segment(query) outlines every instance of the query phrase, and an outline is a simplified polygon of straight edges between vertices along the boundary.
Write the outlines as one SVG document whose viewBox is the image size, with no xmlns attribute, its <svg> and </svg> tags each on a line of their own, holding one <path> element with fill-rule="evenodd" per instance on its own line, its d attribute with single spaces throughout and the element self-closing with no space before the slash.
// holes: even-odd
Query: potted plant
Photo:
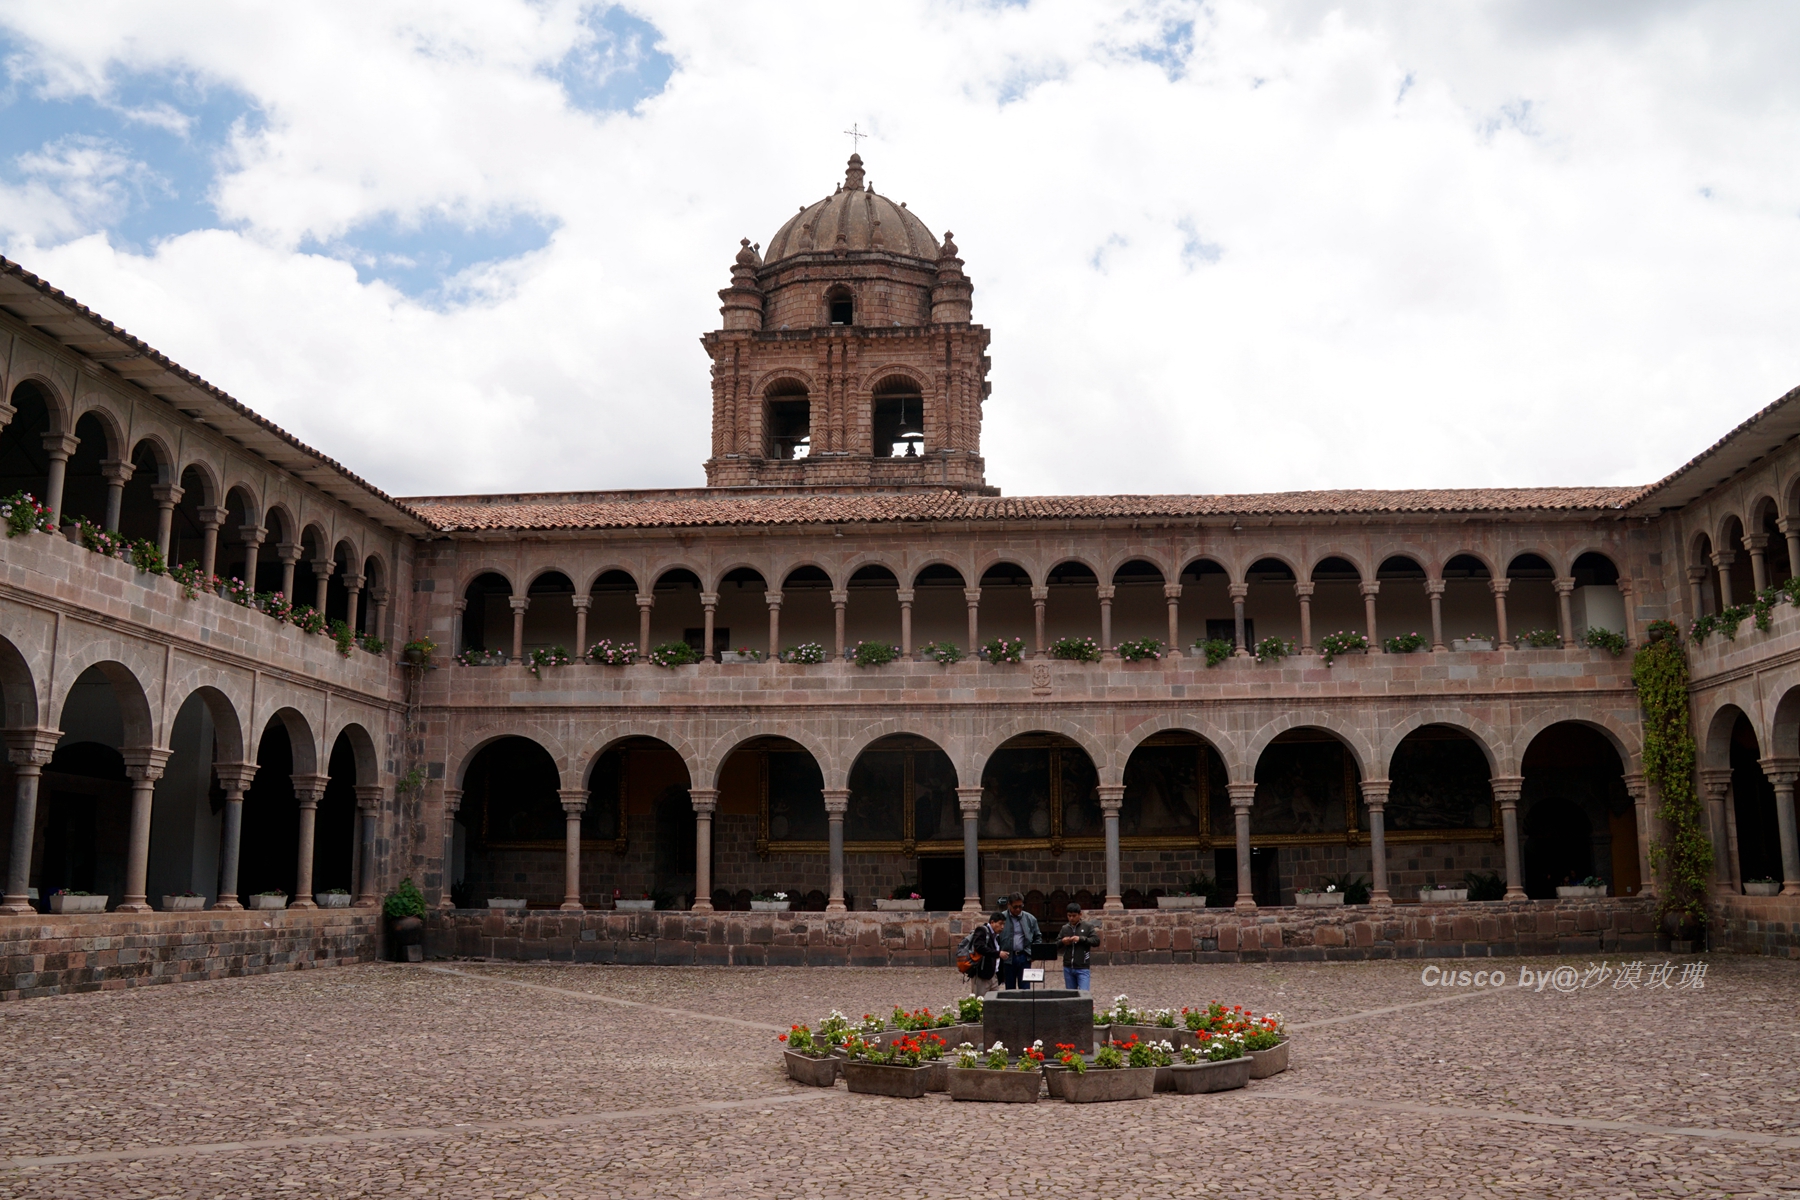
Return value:
<svg viewBox="0 0 1800 1200">
<path fill-rule="evenodd" d="M 383 909 L 387 922 L 390 941 L 397 961 L 417 962 L 423 959 L 426 908 L 423 895 L 410 878 L 402 879 L 394 891 L 384 898 Z"/>
<path fill-rule="evenodd" d="M 922 911 L 924 906 L 924 898 L 905 883 L 895 887 L 889 898 L 877 898 L 875 902 L 878 911 Z"/>
<path fill-rule="evenodd" d="M 402 658 L 407 665 L 421 667 L 428 666 L 432 655 L 437 648 L 435 642 L 427 636 L 406 642 L 402 648 Z"/>
<path fill-rule="evenodd" d="M 1337 890 L 1334 885 L 1328 885 L 1323 891 L 1310 888 L 1296 889 L 1295 901 L 1298 906 L 1308 907 L 1340 906 L 1345 903 L 1345 894 Z"/>
<path fill-rule="evenodd" d="M 1604 897 L 1609 893 L 1605 881 L 1596 876 L 1590 875 L 1578 883 L 1559 885 L 1556 889 L 1558 898 L 1595 898 Z"/>
<path fill-rule="evenodd" d="M 206 897 L 202 894 L 190 891 L 186 891 L 178 894 L 165 894 L 162 898 L 162 911 L 182 912 L 203 911 L 206 906 Z"/>
<path fill-rule="evenodd" d="M 1212 896 L 1216 890 L 1216 881 L 1210 876 L 1196 876 L 1181 888 L 1169 894 L 1156 896 L 1158 908 L 1167 909 L 1204 908 L 1210 905 Z"/>
<path fill-rule="evenodd" d="M 279 888 L 267 891 L 255 893 L 248 897 L 248 908 L 255 910 L 277 910 L 286 909 L 288 902 L 288 895 Z"/>
<path fill-rule="evenodd" d="M 723 651 L 718 655 L 720 663 L 750 664 L 759 663 L 765 658 L 762 652 L 747 646 L 742 646 L 737 648 Z"/>
<path fill-rule="evenodd" d="M 865 667 L 885 665 L 900 659 L 901 648 L 890 643 L 864 640 L 857 642 L 849 653 L 850 659 L 859 667 Z"/>
<path fill-rule="evenodd" d="M 965 656 L 959 645 L 946 641 L 930 641 L 920 647 L 918 653 L 921 660 L 929 660 L 945 666 L 952 665 L 962 660 Z"/>
<path fill-rule="evenodd" d="M 924 1063 L 924 1048 L 915 1036 L 905 1035 L 893 1039 L 883 1046 L 875 1046 L 861 1036 L 853 1036 L 845 1043 L 846 1056 L 841 1069 L 850 1092 L 905 1098 L 920 1098 L 925 1094 L 932 1068 Z"/>
<path fill-rule="evenodd" d="M 792 905 L 788 893 L 780 891 L 774 892 L 759 892 L 752 896 L 751 906 L 753 911 L 788 911 Z"/>
<path fill-rule="evenodd" d="M 1168 1068 L 1174 1092 L 1189 1095 L 1231 1090 L 1244 1087 L 1250 1078 L 1254 1063 L 1246 1052 L 1241 1034 L 1234 1032 L 1217 1032 L 1201 1031 L 1193 1044 L 1182 1049 L 1179 1063 Z"/>
<path fill-rule="evenodd" d="M 1044 1058 L 1040 1041 L 1020 1055 L 1016 1066 L 1009 1064 L 1006 1047 L 997 1040 L 984 1056 L 971 1044 L 965 1043 L 958 1047 L 956 1064 L 948 1070 L 948 1092 L 953 1100 L 1014 1103 L 1037 1103 L 1043 1084 L 1041 1068 Z"/>
<path fill-rule="evenodd" d="M 808 1086 L 827 1087 L 834 1085 L 839 1073 L 840 1060 L 831 1054 L 832 1047 L 815 1039 L 809 1027 L 801 1024 L 793 1024 L 789 1032 L 780 1035 L 778 1040 L 784 1044 L 784 1059 L 789 1080 Z"/>
<path fill-rule="evenodd" d="M 1251 1059 L 1250 1079 L 1263 1079 L 1285 1071 L 1289 1064 L 1289 1042 L 1282 1017 L 1275 1012 L 1258 1017 L 1251 1017 L 1242 1032 L 1244 1053 Z"/>
<path fill-rule="evenodd" d="M 1025 651 L 1025 644 L 1022 638 L 1001 638 L 990 639 L 980 644 L 978 651 L 979 657 L 991 663 L 1019 664 L 1023 662 Z"/>
<path fill-rule="evenodd" d="M 59 914 L 104 913 L 110 896 L 106 894 L 92 894 L 84 891 L 61 890 L 51 893 L 49 899 L 52 912 Z"/>
<path fill-rule="evenodd" d="M 1083 662 L 1099 662 L 1102 656 L 1101 648 L 1096 640 L 1090 637 L 1078 637 L 1070 636 L 1055 640 L 1048 649 L 1050 657 L 1061 660 Z"/>
<path fill-rule="evenodd" d="M 780 656 L 782 662 L 806 665 L 819 665 L 826 661 L 827 653 L 821 643 L 809 642 L 785 649 Z"/>
<path fill-rule="evenodd" d="M 1745 896 L 1774 896 L 1780 894 L 1781 883 L 1770 877 L 1766 876 L 1760 879 L 1752 880 L 1746 880 L 1743 885 Z"/>
<path fill-rule="evenodd" d="M 1122 661 L 1131 662 L 1158 661 L 1164 656 L 1166 647 L 1164 643 L 1158 639 L 1145 637 L 1140 639 L 1129 639 L 1118 643 L 1116 650 Z"/>
<path fill-rule="evenodd" d="M 527 900 L 523 898 L 489 897 L 486 904 L 489 909 L 508 910 L 524 910 L 527 906 Z"/>
<path fill-rule="evenodd" d="M 1419 898 L 1421 903 L 1446 903 L 1467 901 L 1469 897 L 1469 890 L 1468 886 L 1458 887 L 1440 887 L 1430 884 L 1420 887 Z"/>
<path fill-rule="evenodd" d="M 652 911 L 655 907 L 655 899 L 646 892 L 629 897 L 623 895 L 619 889 L 615 889 L 614 893 L 613 904 L 614 909 L 618 911 Z"/>
<path fill-rule="evenodd" d="M 324 909 L 348 908 L 353 900 L 353 894 L 345 888 L 334 888 L 323 892 L 315 893 L 314 900 L 319 908 Z"/>
<path fill-rule="evenodd" d="M 1505 882 L 1499 874 L 1470 871 L 1465 873 L 1464 883 L 1467 889 L 1467 898 L 1471 901 L 1492 901 L 1504 899 L 1506 887 Z"/>
<path fill-rule="evenodd" d="M 1091 1065 L 1072 1053 L 1064 1053 L 1063 1064 L 1067 1069 L 1060 1080 L 1063 1098 L 1068 1103 L 1084 1103 L 1147 1099 L 1153 1094 L 1157 1070 L 1152 1052 L 1147 1045 L 1135 1041 L 1123 1046 L 1108 1044 L 1096 1050 Z"/>
</svg>

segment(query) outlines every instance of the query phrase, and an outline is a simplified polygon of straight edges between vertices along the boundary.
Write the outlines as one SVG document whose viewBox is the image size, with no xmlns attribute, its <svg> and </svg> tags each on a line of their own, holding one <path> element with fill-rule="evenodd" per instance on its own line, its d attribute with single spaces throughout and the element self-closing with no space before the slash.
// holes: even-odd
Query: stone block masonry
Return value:
<svg viewBox="0 0 1800 1200">
<path fill-rule="evenodd" d="M 1732 896 L 1719 899 L 1713 910 L 1713 927 L 1709 932 L 1710 947 L 1740 953 L 1800 959 L 1800 896 L 1757 897 Z"/>
</svg>

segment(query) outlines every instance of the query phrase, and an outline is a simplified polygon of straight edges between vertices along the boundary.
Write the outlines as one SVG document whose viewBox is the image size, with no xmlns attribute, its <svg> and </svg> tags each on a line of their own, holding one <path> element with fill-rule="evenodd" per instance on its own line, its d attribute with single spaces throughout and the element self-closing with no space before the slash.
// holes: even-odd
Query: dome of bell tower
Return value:
<svg viewBox="0 0 1800 1200">
<path fill-rule="evenodd" d="M 879 252 L 936 262 L 941 247 L 924 222 L 906 208 L 865 186 L 861 155 L 853 154 L 848 161 L 845 178 L 835 193 L 802 209 L 785 223 L 770 240 L 764 262 L 770 264 L 805 253 L 836 253 Z"/>
</svg>

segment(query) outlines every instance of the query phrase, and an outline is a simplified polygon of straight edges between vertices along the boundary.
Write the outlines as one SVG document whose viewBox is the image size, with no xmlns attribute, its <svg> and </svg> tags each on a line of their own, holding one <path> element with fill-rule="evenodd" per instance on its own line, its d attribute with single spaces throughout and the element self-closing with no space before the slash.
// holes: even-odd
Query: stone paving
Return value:
<svg viewBox="0 0 1800 1200">
<path fill-rule="evenodd" d="M 1588 960 L 1459 960 L 1441 967 L 1505 969 L 1505 988 L 1423 987 L 1420 962 L 1114 967 L 1095 974 L 1101 1002 L 1122 991 L 1143 1008 L 1220 999 L 1283 1012 L 1295 1029 L 1294 1069 L 1239 1092 L 1075 1108 L 1048 1101 L 1026 1108 L 878 1099 L 793 1086 L 782 1077 L 775 1034 L 794 1019 L 942 1003 L 958 990 L 949 970 L 648 968 L 469 963 L 362 966 L 0 1004 L 0 1197 L 532 1196 L 715 1197 L 1609 1196 L 1800 1195 L 1800 964 L 1730 956 L 1709 959 L 1703 987 L 1649 987 L 1651 955 L 1636 989 L 1595 978 L 1579 987 Z M 1575 991 L 1516 987 L 1519 970 L 1574 969 Z"/>
</svg>

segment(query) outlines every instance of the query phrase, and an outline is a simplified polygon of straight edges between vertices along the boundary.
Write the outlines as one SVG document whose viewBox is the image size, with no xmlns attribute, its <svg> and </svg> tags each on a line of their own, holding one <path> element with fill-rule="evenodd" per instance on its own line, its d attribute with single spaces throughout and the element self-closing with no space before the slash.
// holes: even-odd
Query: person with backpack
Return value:
<svg viewBox="0 0 1800 1200">
<path fill-rule="evenodd" d="M 1058 935 L 1060 945 L 1065 989 L 1091 992 L 1091 951 L 1101 940 L 1096 928 L 1082 919 L 1082 910 L 1079 903 L 1072 902 L 1067 905 L 1067 918 Z"/>
<path fill-rule="evenodd" d="M 987 923 L 976 927 L 958 946 L 958 964 L 965 972 L 969 981 L 969 988 L 971 996 L 984 997 L 998 987 L 998 971 L 1000 960 L 1000 931 L 1005 923 L 1006 915 L 1002 910 L 992 914 Z"/>
</svg>

